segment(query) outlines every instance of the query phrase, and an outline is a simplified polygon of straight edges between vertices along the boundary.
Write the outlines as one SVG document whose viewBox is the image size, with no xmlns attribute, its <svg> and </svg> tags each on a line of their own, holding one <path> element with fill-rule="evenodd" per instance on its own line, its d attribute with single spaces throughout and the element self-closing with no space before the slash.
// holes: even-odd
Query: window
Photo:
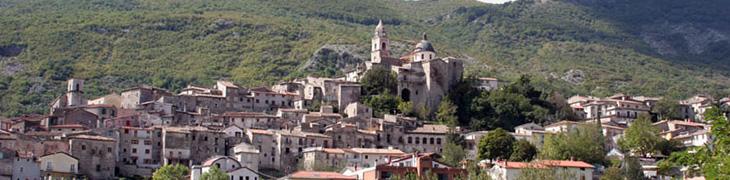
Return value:
<svg viewBox="0 0 730 180">
<path fill-rule="evenodd" d="M 48 171 L 52 171 L 53 170 L 52 165 L 52 161 L 48 161 L 50 162 L 47 162 L 47 165 L 46 170 Z"/>
<path fill-rule="evenodd" d="M 416 137 L 415 140 L 415 144 L 420 144 L 420 138 Z M 409 138 L 410 138 L 410 137 L 409 136 Z"/>
<path fill-rule="evenodd" d="M 144 145 L 151 145 L 151 141 L 149 140 L 144 140 Z"/>
<path fill-rule="evenodd" d="M 149 149 L 145 149 L 145 154 L 150 154 L 150 150 Z"/>
<path fill-rule="evenodd" d="M 82 150 L 86 150 L 86 146 L 84 145 L 82 145 L 81 148 Z"/>
<path fill-rule="evenodd" d="M 433 137 L 429 139 L 430 141 L 429 142 L 430 144 L 434 144 L 435 142 L 434 138 Z"/>
<path fill-rule="evenodd" d="M 71 164 L 70 167 L 70 172 L 75 172 L 76 170 L 74 169 L 76 169 L 74 164 Z"/>
<path fill-rule="evenodd" d="M 111 153 L 112 152 L 112 148 L 111 147 L 107 147 L 107 152 Z"/>
<path fill-rule="evenodd" d="M 137 153 L 137 149 L 135 148 L 133 148 L 132 151 L 132 153 Z"/>
<path fill-rule="evenodd" d="M 412 137 L 408 137 L 407 139 L 407 143 L 410 144 L 412 143 Z"/>
<path fill-rule="evenodd" d="M 101 165 L 96 165 L 96 171 L 101 171 Z"/>
<path fill-rule="evenodd" d="M 131 144 L 138 144 L 138 140 L 131 140 Z"/>
<path fill-rule="evenodd" d="M 442 141 L 441 138 L 437 138 L 436 141 L 436 143 L 440 145 Z"/>
</svg>

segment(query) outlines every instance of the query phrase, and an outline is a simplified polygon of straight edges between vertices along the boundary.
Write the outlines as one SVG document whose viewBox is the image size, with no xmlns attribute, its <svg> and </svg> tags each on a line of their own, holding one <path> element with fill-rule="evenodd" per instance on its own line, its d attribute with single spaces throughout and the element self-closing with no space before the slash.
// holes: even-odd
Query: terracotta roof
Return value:
<svg viewBox="0 0 730 180">
<path fill-rule="evenodd" d="M 322 179 L 343 180 L 355 180 L 356 178 L 357 177 L 351 176 L 347 176 L 340 174 L 336 172 L 331 172 L 311 171 L 297 171 L 297 172 L 290 174 L 289 177 L 293 179 Z"/>
<path fill-rule="evenodd" d="M 574 161 L 556 160 L 541 160 L 537 162 L 548 166 L 557 167 L 566 167 L 585 168 L 594 168 L 593 165 L 591 165 L 585 162 L 581 161 Z"/>
<path fill-rule="evenodd" d="M 41 158 L 44 157 L 57 154 L 62 154 L 77 160 L 79 160 L 78 158 L 65 152 L 54 152 L 56 153 L 52 153 L 41 156 Z"/>
<path fill-rule="evenodd" d="M 502 162 L 498 162 L 497 165 L 501 166 L 508 169 L 514 169 L 533 168 L 547 168 L 546 166 L 538 163 L 520 162 L 509 162 L 506 161 Z"/>
<path fill-rule="evenodd" d="M 90 135 L 75 135 L 70 137 L 72 139 L 85 139 L 90 140 L 107 141 L 116 141 L 115 139 L 102 136 Z"/>
<path fill-rule="evenodd" d="M 364 154 L 375 154 L 392 155 L 396 156 L 405 155 L 405 153 L 400 150 L 396 149 L 387 149 L 367 148 L 351 148 L 349 149 L 345 149 L 345 151 L 350 151 L 355 153 Z"/>
<path fill-rule="evenodd" d="M 444 125 L 428 124 L 424 124 L 424 125 L 413 130 L 408 131 L 408 133 L 412 133 L 429 134 L 443 134 L 447 133 L 449 129 L 448 126 Z"/>
<path fill-rule="evenodd" d="M 55 125 L 49 127 L 51 128 L 81 128 L 86 129 L 86 127 L 80 124 L 66 124 L 62 125 Z"/>
<path fill-rule="evenodd" d="M 205 160 L 202 164 L 202 166 L 209 166 L 213 165 L 214 162 L 220 159 L 228 159 L 233 160 L 233 161 L 238 163 L 238 161 L 232 158 L 227 156 L 215 155 Z M 240 167 L 240 162 L 239 165 Z"/>
<path fill-rule="evenodd" d="M 265 117 L 274 118 L 278 116 L 270 115 L 265 113 L 259 112 L 226 112 L 221 116 L 239 117 Z"/>
<path fill-rule="evenodd" d="M 532 162 L 510 162 L 504 161 L 496 163 L 503 167 L 512 169 L 533 168 L 537 168 L 558 167 L 562 167 L 585 168 L 595 168 L 589 164 L 582 161 L 575 161 L 555 160 L 540 160 Z"/>
<path fill-rule="evenodd" d="M 580 124 L 580 122 L 571 121 L 563 120 L 564 121 L 555 122 L 557 123 L 550 124 L 544 127 L 552 127 L 565 125 L 574 124 Z"/>
<path fill-rule="evenodd" d="M 248 129 L 246 130 L 254 134 L 260 134 L 273 135 L 273 133 L 272 132 L 268 130 L 254 129 Z"/>
</svg>

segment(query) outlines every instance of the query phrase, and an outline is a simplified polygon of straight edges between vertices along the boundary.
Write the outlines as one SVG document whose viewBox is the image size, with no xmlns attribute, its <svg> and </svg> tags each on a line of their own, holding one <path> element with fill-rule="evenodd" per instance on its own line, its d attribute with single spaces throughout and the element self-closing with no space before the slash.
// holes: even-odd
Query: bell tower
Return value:
<svg viewBox="0 0 730 180">
<path fill-rule="evenodd" d="M 389 45 L 389 41 L 387 37 L 387 33 L 383 25 L 382 21 L 381 19 L 375 29 L 374 35 L 371 42 L 371 62 L 374 63 L 380 63 L 383 57 L 389 57 L 389 51 L 388 47 Z"/>
</svg>

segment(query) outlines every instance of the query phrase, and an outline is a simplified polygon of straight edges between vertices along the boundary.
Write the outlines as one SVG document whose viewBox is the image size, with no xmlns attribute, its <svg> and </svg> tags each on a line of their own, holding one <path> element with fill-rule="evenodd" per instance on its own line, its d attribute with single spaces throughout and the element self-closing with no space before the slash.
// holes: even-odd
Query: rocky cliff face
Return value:
<svg viewBox="0 0 730 180">
<path fill-rule="evenodd" d="M 728 33 L 726 32 L 708 27 L 688 23 L 682 24 L 674 24 L 666 23 L 661 25 L 656 25 L 646 26 L 642 28 L 643 30 L 640 35 L 643 41 L 646 43 L 659 54 L 673 56 L 681 54 L 693 54 L 698 55 L 704 53 L 713 48 L 714 43 L 729 42 Z"/>
</svg>

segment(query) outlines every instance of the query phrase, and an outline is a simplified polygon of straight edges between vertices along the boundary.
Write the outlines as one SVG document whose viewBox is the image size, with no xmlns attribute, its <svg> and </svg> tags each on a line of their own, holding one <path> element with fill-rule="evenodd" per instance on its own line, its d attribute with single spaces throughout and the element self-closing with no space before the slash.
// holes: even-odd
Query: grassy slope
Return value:
<svg viewBox="0 0 730 180">
<path fill-rule="evenodd" d="M 424 1 L 420 2 L 341 0 L 336 1 L 314 0 L 301 1 L 279 0 L 227 0 L 211 2 L 192 1 L 110 0 L 78 0 L 60 1 L 38 0 L 0 0 L 0 45 L 19 44 L 29 47 L 15 60 L 24 65 L 23 72 L 13 75 L 0 75 L 0 95 L 4 102 L 0 104 L 2 114 L 12 114 L 43 111 L 47 103 L 64 90 L 63 81 L 69 77 L 87 78 L 88 96 L 96 96 L 142 83 L 173 89 L 178 89 L 190 83 L 208 85 L 217 79 L 228 79 L 249 86 L 270 84 L 278 80 L 305 75 L 295 70 L 319 47 L 326 44 L 356 44 L 366 49 L 374 23 L 381 19 L 388 23 L 392 39 L 403 42 L 411 42 L 423 32 L 428 32 L 440 53 L 476 59 L 469 67 L 470 73 L 495 76 L 510 79 L 526 72 L 541 77 L 553 72 L 561 74 L 569 69 L 583 69 L 589 80 L 581 85 L 572 85 L 550 78 L 540 78 L 547 88 L 556 88 L 565 92 L 603 95 L 618 91 L 656 95 L 669 94 L 671 89 L 681 91 L 678 95 L 701 92 L 724 90 L 727 79 L 726 70 L 693 64 L 674 63 L 646 51 L 646 46 L 625 27 L 625 20 L 617 17 L 605 17 L 603 13 L 619 10 L 607 8 L 603 9 L 561 2 L 538 4 L 522 2 L 505 5 L 486 5 L 469 1 Z"/>
</svg>

